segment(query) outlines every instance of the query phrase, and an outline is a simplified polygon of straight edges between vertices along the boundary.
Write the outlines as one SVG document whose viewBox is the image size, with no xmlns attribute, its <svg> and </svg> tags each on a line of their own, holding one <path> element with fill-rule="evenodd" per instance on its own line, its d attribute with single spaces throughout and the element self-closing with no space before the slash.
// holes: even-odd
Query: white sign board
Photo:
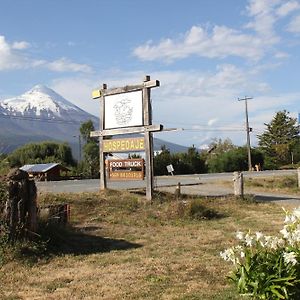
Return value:
<svg viewBox="0 0 300 300">
<path fill-rule="evenodd" d="M 104 113 L 105 120 L 104 125 L 104 129 L 109 129 L 126 127 L 139 126 L 143 126 L 143 110 L 142 91 L 134 91 L 132 92 L 105 96 L 104 101 L 104 107 L 105 115 Z"/>
</svg>

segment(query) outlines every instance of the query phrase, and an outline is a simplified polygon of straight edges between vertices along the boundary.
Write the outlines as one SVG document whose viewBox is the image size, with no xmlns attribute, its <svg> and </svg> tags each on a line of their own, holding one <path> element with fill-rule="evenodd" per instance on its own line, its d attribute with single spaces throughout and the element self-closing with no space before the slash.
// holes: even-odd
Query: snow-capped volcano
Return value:
<svg viewBox="0 0 300 300">
<path fill-rule="evenodd" d="M 20 96 L 0 101 L 0 113 L 5 115 L 16 116 L 26 116 L 50 119 L 61 118 L 69 120 L 71 119 L 79 121 L 83 119 L 86 119 L 89 114 L 65 99 L 61 96 L 51 89 L 45 86 L 41 85 L 35 85 L 32 89 L 25 93 Z"/>
<path fill-rule="evenodd" d="M 79 129 L 82 123 L 92 120 L 96 129 L 100 121 L 96 117 L 86 112 L 70 102 L 48 87 L 41 85 L 37 85 L 27 92 L 19 96 L 3 100 L 0 100 L 0 152 L 8 152 L 26 143 L 49 140 L 53 140 L 67 142 L 76 150 L 78 150 L 78 143 Z"/>
</svg>

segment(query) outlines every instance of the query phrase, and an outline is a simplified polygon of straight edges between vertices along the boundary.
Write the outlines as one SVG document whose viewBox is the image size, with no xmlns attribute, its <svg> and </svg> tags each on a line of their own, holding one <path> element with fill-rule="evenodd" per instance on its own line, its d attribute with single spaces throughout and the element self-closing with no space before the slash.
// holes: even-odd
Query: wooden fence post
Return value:
<svg viewBox="0 0 300 300">
<path fill-rule="evenodd" d="M 233 173 L 234 191 L 234 195 L 239 197 L 243 197 L 244 195 L 244 186 L 243 177 L 243 173 L 239 172 L 235 172 Z"/>
<path fill-rule="evenodd" d="M 180 199 L 181 195 L 181 184 L 179 181 L 178 183 L 175 190 L 175 195 L 176 199 Z"/>
<path fill-rule="evenodd" d="M 297 169 L 298 179 L 298 188 L 300 188 L 300 168 Z"/>
</svg>

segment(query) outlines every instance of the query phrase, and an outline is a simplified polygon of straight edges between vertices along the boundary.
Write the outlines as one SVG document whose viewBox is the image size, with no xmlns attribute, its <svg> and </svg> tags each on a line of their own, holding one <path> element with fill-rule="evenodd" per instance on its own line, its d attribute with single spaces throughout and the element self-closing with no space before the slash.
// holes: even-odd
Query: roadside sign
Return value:
<svg viewBox="0 0 300 300">
<path fill-rule="evenodd" d="M 116 160 L 108 160 L 108 175 L 109 179 L 114 180 L 143 180 L 144 178 L 144 159 L 120 159 Z"/>
<path fill-rule="evenodd" d="M 133 138 L 115 139 L 103 140 L 103 152 L 120 152 L 139 151 L 144 151 L 145 148 L 144 143 L 144 137 L 140 138 Z"/>
</svg>

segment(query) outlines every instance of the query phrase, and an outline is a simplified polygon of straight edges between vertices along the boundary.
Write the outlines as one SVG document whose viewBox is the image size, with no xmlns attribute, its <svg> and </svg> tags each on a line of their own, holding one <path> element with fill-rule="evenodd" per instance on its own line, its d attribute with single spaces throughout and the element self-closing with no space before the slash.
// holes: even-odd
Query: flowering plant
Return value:
<svg viewBox="0 0 300 300">
<path fill-rule="evenodd" d="M 231 247 L 220 253 L 221 257 L 226 261 L 232 262 L 235 268 L 228 277 L 236 284 L 240 294 L 247 295 L 257 299 L 300 299 L 300 207 L 292 212 L 285 211 L 286 216 L 284 222 L 284 226 L 280 233 L 280 237 L 265 235 L 259 231 L 253 234 L 250 231 L 246 233 L 238 231 L 235 236 L 239 241 L 239 245 Z"/>
</svg>

